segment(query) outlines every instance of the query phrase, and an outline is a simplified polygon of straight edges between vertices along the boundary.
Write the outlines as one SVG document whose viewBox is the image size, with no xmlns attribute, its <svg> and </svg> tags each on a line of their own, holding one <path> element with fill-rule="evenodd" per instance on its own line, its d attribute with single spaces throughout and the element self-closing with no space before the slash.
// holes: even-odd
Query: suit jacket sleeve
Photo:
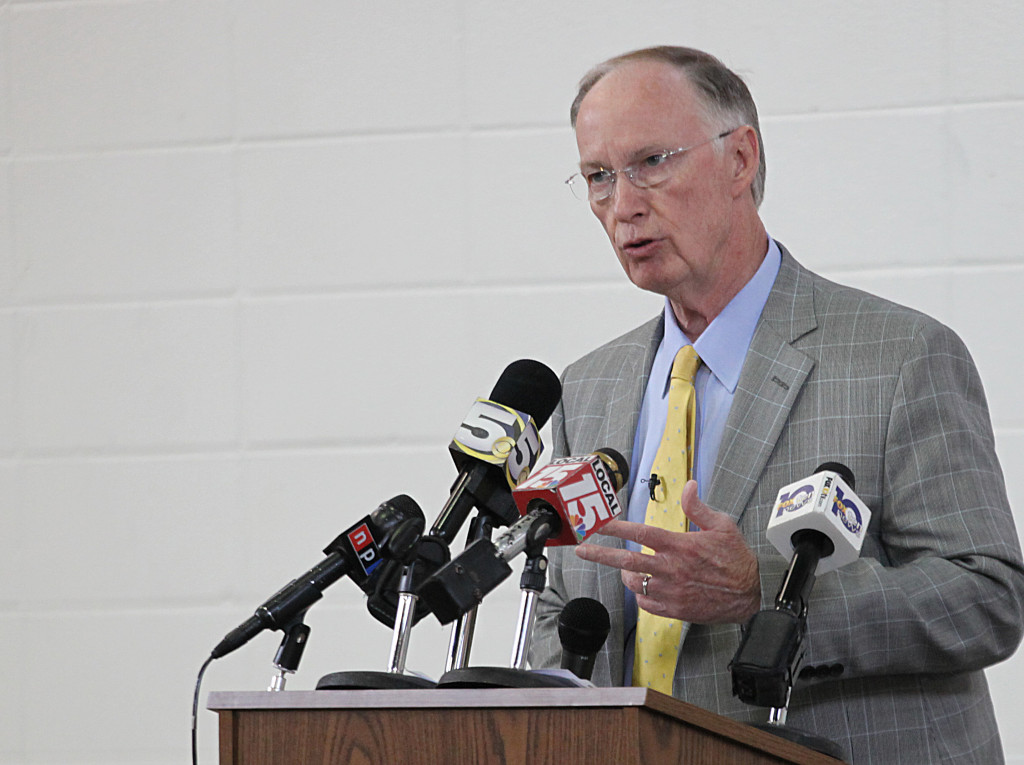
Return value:
<svg viewBox="0 0 1024 765">
<path fill-rule="evenodd" d="M 807 657 L 810 664 L 842 664 L 845 677 L 881 673 L 941 673 L 979 669 L 1008 657 L 1020 642 L 1024 587 L 1020 550 L 994 446 L 992 431 L 980 378 L 967 350 L 952 330 L 922 317 L 908 343 L 890 390 L 881 385 L 879 395 L 890 400 L 888 417 L 875 428 L 851 421 L 849 428 L 881 437 L 875 466 L 858 438 L 851 439 L 847 459 L 858 462 L 867 478 L 866 493 L 857 492 L 871 505 L 874 514 L 862 558 L 846 568 L 820 578 L 812 595 Z"/>
</svg>

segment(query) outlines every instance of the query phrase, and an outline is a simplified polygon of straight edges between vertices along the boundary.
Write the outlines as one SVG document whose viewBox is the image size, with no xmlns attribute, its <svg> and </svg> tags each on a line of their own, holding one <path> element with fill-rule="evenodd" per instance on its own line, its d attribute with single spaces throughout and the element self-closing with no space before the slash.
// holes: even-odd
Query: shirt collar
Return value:
<svg viewBox="0 0 1024 765">
<path fill-rule="evenodd" d="M 776 242 L 769 237 L 767 253 L 755 274 L 709 325 L 693 345 L 702 361 L 722 385 L 731 393 L 735 391 L 746 355 L 760 316 L 778 273 L 781 262 L 781 252 Z M 679 349 L 691 343 L 679 327 L 667 297 L 665 303 L 665 333 L 652 370 L 652 378 L 665 380 L 666 392 L 672 362 Z"/>
</svg>

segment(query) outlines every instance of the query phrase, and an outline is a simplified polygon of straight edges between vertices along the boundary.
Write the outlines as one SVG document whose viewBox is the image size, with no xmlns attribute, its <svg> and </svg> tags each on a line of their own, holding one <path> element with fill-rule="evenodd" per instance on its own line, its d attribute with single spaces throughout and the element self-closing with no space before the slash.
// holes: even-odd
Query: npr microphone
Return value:
<svg viewBox="0 0 1024 765">
<path fill-rule="evenodd" d="M 812 476 L 782 488 L 778 495 L 766 533 L 767 538 L 790 562 L 776 597 L 774 610 L 763 610 L 754 616 L 742 636 L 740 645 L 731 663 L 734 694 L 746 703 L 776 708 L 786 708 L 790 690 L 803 657 L 803 642 L 809 598 L 816 576 L 838 568 L 858 559 L 870 519 L 870 511 L 854 492 L 854 478 L 850 469 L 840 463 L 828 462 L 820 465 Z"/>
<path fill-rule="evenodd" d="M 511 574 L 512 569 L 506 562 L 522 552 L 545 546 L 578 545 L 622 512 L 616 494 L 628 480 L 628 464 L 623 456 L 614 449 L 604 448 L 584 457 L 569 457 L 555 460 L 534 473 L 511 493 L 523 517 L 495 540 L 480 539 L 470 545 L 459 555 L 429 578 L 418 592 L 442 624 L 452 621 L 475 607 L 494 589 Z"/>
<path fill-rule="evenodd" d="M 321 598 L 325 589 L 342 577 L 348 575 L 368 594 L 374 591 L 378 570 L 385 557 L 402 557 L 418 539 L 425 525 L 423 513 L 415 501 L 406 495 L 399 495 L 384 503 L 333 540 L 323 551 L 327 557 L 314 567 L 292 581 L 257 608 L 254 615 L 226 635 L 211 653 L 215 660 L 242 646 L 265 629 L 282 629 Z"/>
<path fill-rule="evenodd" d="M 610 631 L 610 620 L 608 611 L 602 603 L 591 598 L 581 597 L 568 602 L 558 617 L 558 635 L 562 647 L 561 668 L 570 670 L 578 677 L 585 680 L 591 679 L 597 654 L 605 642 Z"/>
</svg>

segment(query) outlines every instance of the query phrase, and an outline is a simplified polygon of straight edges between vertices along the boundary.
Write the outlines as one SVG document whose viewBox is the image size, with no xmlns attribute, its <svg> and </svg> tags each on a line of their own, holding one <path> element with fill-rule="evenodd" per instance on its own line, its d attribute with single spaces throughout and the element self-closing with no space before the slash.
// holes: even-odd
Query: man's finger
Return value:
<svg viewBox="0 0 1024 765">
<path fill-rule="evenodd" d="M 655 573 L 654 569 L 660 568 L 654 556 L 644 554 L 639 552 L 590 544 L 583 544 L 575 547 L 575 553 L 579 558 L 627 571 L 645 573 Z"/>
<path fill-rule="evenodd" d="M 700 529 L 710 529 L 720 526 L 724 519 L 734 525 L 731 519 L 711 508 L 699 499 L 696 481 L 691 480 L 683 488 L 681 498 L 681 506 L 689 521 Z"/>
<path fill-rule="evenodd" d="M 673 532 L 639 523 L 620 520 L 612 520 L 596 532 L 600 534 L 634 542 L 653 550 L 657 550 L 671 543 Z"/>
</svg>

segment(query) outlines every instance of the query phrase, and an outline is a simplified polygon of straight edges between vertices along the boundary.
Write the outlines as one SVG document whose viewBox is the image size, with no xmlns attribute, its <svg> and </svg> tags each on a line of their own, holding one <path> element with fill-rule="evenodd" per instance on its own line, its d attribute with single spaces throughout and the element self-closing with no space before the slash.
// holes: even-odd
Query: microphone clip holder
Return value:
<svg viewBox="0 0 1024 765">
<path fill-rule="evenodd" d="M 804 654 L 804 642 L 809 597 L 815 581 L 815 571 L 821 558 L 831 553 L 834 547 L 826 535 L 812 530 L 802 530 L 793 535 L 794 552 L 775 599 L 775 610 L 762 610 L 753 617 L 744 630 L 739 647 L 730 664 L 734 695 L 747 704 L 769 707 L 774 710 L 785 709 Z"/>
<path fill-rule="evenodd" d="M 527 672 L 526 665 L 534 625 L 537 597 L 543 591 L 546 581 L 547 558 L 543 556 L 543 540 L 533 549 L 534 555 L 528 557 L 521 579 L 522 595 L 514 647 L 510 667 L 465 667 L 448 670 L 438 681 L 439 688 L 531 688 L 576 687 L 577 683 L 563 677 Z"/>
<path fill-rule="evenodd" d="M 310 627 L 304 623 L 305 610 L 282 628 L 284 635 L 274 658 L 273 665 L 279 672 L 272 677 L 268 691 L 274 692 L 283 691 L 285 687 L 287 674 L 291 674 L 297 671 L 311 631 Z"/>
<path fill-rule="evenodd" d="M 456 622 L 452 626 L 449 643 L 448 655 L 446 661 L 446 671 L 468 667 L 475 630 L 477 609 L 475 605 L 459 616 Z M 490 514 L 482 512 L 478 512 L 471 522 L 467 538 L 467 547 L 479 540 L 490 542 L 494 527 L 494 521 Z"/>
<path fill-rule="evenodd" d="M 524 516 L 493 543 L 488 538 L 480 538 L 470 544 L 453 560 L 437 570 L 419 589 L 419 594 L 442 624 L 447 624 L 480 605 L 484 597 L 500 585 L 513 572 L 507 561 L 524 550 L 528 556 L 539 555 L 548 539 L 558 535 L 561 521 L 553 510 L 537 509 Z"/>
</svg>

